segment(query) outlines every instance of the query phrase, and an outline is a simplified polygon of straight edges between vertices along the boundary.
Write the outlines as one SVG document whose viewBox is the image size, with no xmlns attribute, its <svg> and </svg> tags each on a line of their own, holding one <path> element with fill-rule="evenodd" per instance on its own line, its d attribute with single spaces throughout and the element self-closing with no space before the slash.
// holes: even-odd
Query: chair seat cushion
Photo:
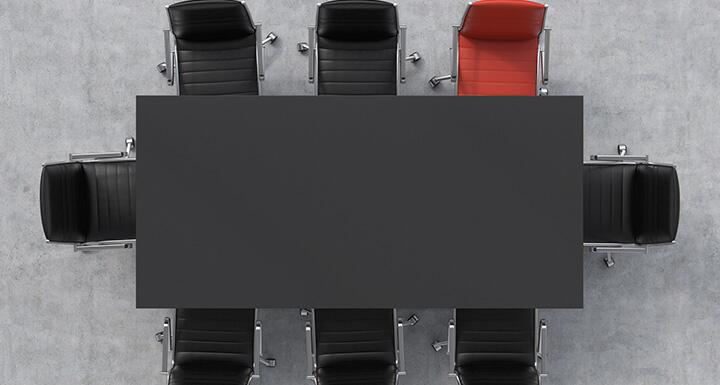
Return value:
<svg viewBox="0 0 720 385">
<path fill-rule="evenodd" d="M 318 385 L 394 385 L 396 377 L 397 370 L 394 365 L 357 365 L 346 364 L 346 365 L 321 368 L 317 369 L 317 379 Z"/>
<path fill-rule="evenodd" d="M 635 165 L 631 164 L 625 165 L 584 165 L 584 242 L 611 243 L 635 243 L 635 230 L 632 219 L 633 207 L 633 186 L 635 175 Z"/>
<path fill-rule="evenodd" d="M 87 241 L 97 241 L 123 239 L 134 239 L 136 235 L 135 173 L 136 168 L 134 159 L 129 161 L 103 162 L 86 163 L 82 166 L 86 177 L 87 197 L 89 213 L 87 236 Z"/>
<path fill-rule="evenodd" d="M 489 362 L 482 364 L 477 364 L 456 368 L 456 372 L 462 385 L 539 385 L 538 373 L 534 366 L 501 363 L 497 362 Z"/>
<path fill-rule="evenodd" d="M 253 364 L 255 309 L 178 309 L 176 316 L 176 330 L 174 363 L 182 365 L 192 365 L 208 363 L 227 364 L 234 364 L 240 367 L 251 368 Z"/>
<path fill-rule="evenodd" d="M 174 365 L 169 376 L 169 385 L 244 385 L 248 383 L 252 374 L 252 369 L 238 365 L 229 364 L 207 363 L 206 364 L 186 365 Z"/>
</svg>

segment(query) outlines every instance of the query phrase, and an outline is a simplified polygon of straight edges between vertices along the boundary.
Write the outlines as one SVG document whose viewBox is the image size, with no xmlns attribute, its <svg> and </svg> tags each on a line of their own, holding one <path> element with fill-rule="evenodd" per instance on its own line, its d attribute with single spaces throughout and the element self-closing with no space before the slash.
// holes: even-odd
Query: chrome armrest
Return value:
<svg viewBox="0 0 720 385">
<path fill-rule="evenodd" d="M 262 35 L 262 24 L 258 23 L 254 25 L 256 29 L 255 36 L 256 34 L 256 46 L 257 68 L 258 78 L 260 81 L 264 80 L 264 45 Z"/>
<path fill-rule="evenodd" d="M 628 155 L 628 145 L 620 143 L 617 147 L 617 155 L 593 155 L 589 158 L 593 161 L 616 162 L 649 162 L 649 155 Z"/>
<path fill-rule="evenodd" d="M 402 318 L 398 318 L 397 323 L 397 342 L 396 340 L 397 348 L 397 361 L 398 375 L 406 375 L 405 362 L 404 335 L 404 326 Z"/>
<path fill-rule="evenodd" d="M 102 159 L 125 158 L 127 153 L 120 151 L 114 152 L 107 152 L 87 153 L 83 153 L 69 154 L 69 160 L 82 160 L 95 159 L 97 160 Z"/>
<path fill-rule="evenodd" d="M 125 151 L 104 152 L 88 153 L 74 153 L 69 154 L 69 160 L 97 160 L 106 159 L 129 158 L 131 153 L 135 148 L 135 139 L 132 137 L 127 137 L 125 141 L 126 146 Z"/>
<path fill-rule="evenodd" d="M 542 72 L 542 85 L 548 85 L 549 81 L 549 70 L 550 48 L 550 41 L 551 29 L 546 27 L 543 31 L 543 48 L 541 51 L 541 57 L 540 59 Z"/>
<path fill-rule="evenodd" d="M 451 54 L 452 58 L 452 62 L 450 79 L 453 83 L 457 81 L 458 66 L 458 54 L 459 56 L 458 46 L 459 32 L 460 26 L 452 26 L 452 50 Z"/>
<path fill-rule="evenodd" d="M 157 65 L 157 69 L 167 80 L 168 85 L 171 86 L 174 84 L 174 72 L 175 68 L 174 59 L 175 52 L 172 48 L 172 44 L 171 29 L 163 29 L 164 39 L 165 61 Z"/>
<path fill-rule="evenodd" d="M 642 155 L 593 155 L 590 160 L 597 161 L 622 162 L 646 162 L 649 160 L 649 156 L 645 155 L 641 156 Z"/>
<path fill-rule="evenodd" d="M 308 43 L 309 48 L 308 59 L 308 79 L 311 84 L 315 82 L 315 78 L 316 70 L 315 68 L 317 51 L 316 46 L 316 31 L 315 26 L 308 26 Z"/>
<path fill-rule="evenodd" d="M 253 361 L 253 371 L 252 378 L 260 378 L 260 363 L 262 351 L 262 325 L 260 321 L 256 321 L 254 331 Z"/>
<path fill-rule="evenodd" d="M 309 379 L 314 380 L 315 376 L 315 366 L 314 355 L 313 342 L 312 327 L 310 322 L 306 322 L 305 327 L 306 353 L 307 362 L 306 371 L 306 378 Z"/>
<path fill-rule="evenodd" d="M 130 249 L 134 247 L 136 243 L 136 239 L 127 239 L 125 240 L 116 240 L 104 241 L 92 242 L 78 243 L 74 245 L 74 252 L 81 251 L 93 251 L 111 249 Z"/>
<path fill-rule="evenodd" d="M 545 362 L 547 355 L 547 322 L 544 318 L 539 321 L 538 332 L 537 353 L 537 358 L 538 366 L 537 368 L 540 378 L 546 377 L 548 374 L 546 370 L 546 362 Z"/>
<path fill-rule="evenodd" d="M 400 82 L 403 83 L 406 81 L 407 70 L 406 69 L 406 62 L 411 61 L 409 62 L 415 63 L 422 58 L 420 54 L 416 51 L 408 55 L 405 53 L 407 52 L 406 45 L 406 35 L 407 27 L 401 24 L 399 34 L 399 40 L 400 44 L 398 51 L 398 63 L 400 71 Z"/>
<path fill-rule="evenodd" d="M 450 369 L 450 376 L 454 375 L 455 371 L 455 362 L 456 340 L 456 335 L 455 322 L 452 318 L 448 324 L 448 346 L 447 353 L 449 357 Z"/>
<path fill-rule="evenodd" d="M 609 244 L 597 243 L 583 243 L 583 246 L 591 248 L 591 251 L 595 253 L 647 253 L 647 246 L 643 245 L 629 244 L 615 244 L 607 243 Z"/>
<path fill-rule="evenodd" d="M 173 348 L 172 347 L 172 341 L 171 320 L 169 317 L 165 317 L 163 325 L 163 330 L 155 335 L 157 341 L 162 343 L 162 352 L 161 373 L 166 374 L 168 373 L 168 362 L 171 357 L 170 352 Z"/>
<path fill-rule="evenodd" d="M 398 64 L 400 68 L 400 82 L 403 83 L 406 81 L 406 63 L 405 59 L 406 45 L 406 33 L 407 27 L 401 24 L 399 32 L 399 36 L 400 46 L 398 50 L 398 59 L 399 63 Z"/>
<path fill-rule="evenodd" d="M 449 80 L 453 83 L 457 82 L 458 64 L 458 41 L 459 31 L 460 27 L 456 25 L 452 27 L 452 42 L 451 55 L 452 59 L 451 64 L 451 73 L 448 75 L 437 76 L 433 76 L 428 82 L 431 88 L 434 88 L 444 81 Z"/>
</svg>

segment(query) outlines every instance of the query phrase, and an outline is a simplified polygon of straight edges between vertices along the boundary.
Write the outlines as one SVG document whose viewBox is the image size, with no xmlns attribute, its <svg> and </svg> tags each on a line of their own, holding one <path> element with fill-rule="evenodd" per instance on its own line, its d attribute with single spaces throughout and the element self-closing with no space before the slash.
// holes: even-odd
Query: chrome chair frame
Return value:
<svg viewBox="0 0 720 385">
<path fill-rule="evenodd" d="M 674 240 L 673 242 L 648 245 L 643 245 L 632 243 L 604 243 L 584 242 L 583 246 L 589 248 L 590 252 L 596 254 L 605 254 L 603 261 L 608 268 L 613 267 L 615 263 L 612 254 L 616 253 L 621 254 L 630 254 L 647 253 L 650 246 L 659 246 L 676 244 Z M 591 155 L 590 160 L 583 163 L 586 165 L 612 165 L 643 164 L 668 166 L 676 168 L 674 164 L 650 162 L 648 155 L 628 155 L 628 146 L 620 143 L 617 147 L 617 155 Z"/>
<path fill-rule="evenodd" d="M 155 334 L 156 341 L 162 344 L 162 350 L 161 373 L 167 375 L 169 380 L 169 373 L 168 366 L 171 369 L 174 364 L 175 345 L 174 335 L 171 317 L 164 317 L 163 329 Z M 260 366 L 272 367 L 276 367 L 276 360 L 272 358 L 266 358 L 263 354 L 262 344 L 263 340 L 262 331 L 262 322 L 257 317 L 258 310 L 255 309 L 254 344 L 253 345 L 253 373 L 251 377 L 250 382 L 254 379 L 258 379 L 261 377 Z"/>
<path fill-rule="evenodd" d="M 538 310 L 535 308 L 535 321 L 537 325 L 534 339 L 536 344 L 535 357 L 535 367 L 537 371 L 539 383 L 542 383 L 542 380 L 548 376 L 546 365 L 547 353 L 547 320 L 538 318 Z M 453 309 L 453 316 L 448 323 L 448 339 L 445 341 L 434 341 L 432 346 L 435 351 L 441 351 L 443 346 L 447 347 L 446 353 L 449 357 L 450 369 L 449 376 L 453 377 L 457 381 L 458 385 L 462 385 L 456 370 L 456 322 L 457 317 L 456 310 L 458 309 Z"/>
<path fill-rule="evenodd" d="M 306 359 L 306 379 L 311 381 L 317 385 L 316 369 L 317 371 L 316 342 L 316 335 L 315 316 L 314 309 L 301 309 L 301 316 L 310 316 L 310 321 L 305 323 Z M 394 330 L 395 349 L 395 363 L 397 367 L 397 373 L 395 378 L 396 384 L 399 382 L 399 377 L 406 374 L 404 340 L 404 327 L 410 326 L 414 326 L 419 320 L 418 316 L 414 314 L 409 317 L 407 322 L 403 322 L 403 319 L 397 316 L 397 310 L 393 308 L 393 317 L 396 322 L 396 326 Z"/>
<path fill-rule="evenodd" d="M 131 153 L 134 151 L 136 143 L 134 137 L 127 137 L 125 141 L 125 151 L 82 153 L 70 153 L 67 161 L 48 162 L 41 165 L 44 167 L 50 165 L 77 163 L 108 162 L 118 162 L 135 161 L 135 157 L 131 157 Z M 50 241 L 46 239 L 46 243 L 51 244 L 72 244 L 75 252 L 80 251 L 92 251 L 108 249 L 129 249 L 134 247 L 136 243 L 135 239 L 110 240 L 104 241 L 85 242 L 79 243 Z"/>
<path fill-rule="evenodd" d="M 174 35 L 170 27 L 163 29 L 164 41 L 165 60 L 156 66 L 157 71 L 161 73 L 166 78 L 168 86 L 175 86 L 177 62 L 177 47 Z M 272 44 L 278 39 L 278 35 L 271 31 L 267 34 L 265 38 L 262 38 L 262 23 L 255 23 L 245 1 L 235 0 L 244 6 L 256 30 L 256 63 L 258 83 L 258 93 L 262 95 L 262 82 L 265 78 L 264 59 L 265 45 Z M 168 18 L 168 25 L 170 25 L 169 7 L 174 4 L 168 4 L 165 7 Z M 180 95 L 181 84 L 178 77 L 178 84 L 176 88 L 176 95 Z"/>
<path fill-rule="evenodd" d="M 406 82 L 406 62 L 418 63 L 422 58 L 419 52 L 415 51 L 407 55 L 406 40 L 407 26 L 400 24 L 400 13 L 397 3 L 392 3 L 396 11 L 398 26 L 398 40 L 396 60 L 396 72 L 398 75 L 396 81 L 396 90 L 401 84 Z M 304 54 L 307 53 L 308 57 L 308 82 L 314 85 L 314 94 L 318 96 L 318 86 L 316 81 L 317 75 L 318 59 L 317 36 L 317 21 L 319 17 L 319 11 L 322 3 L 316 3 L 316 24 L 308 27 L 308 42 L 297 42 L 297 51 Z"/>
<path fill-rule="evenodd" d="M 550 37 L 552 29 L 546 26 L 546 18 L 549 5 L 545 3 L 545 12 L 542 31 L 538 37 L 538 71 L 539 77 L 538 84 L 542 84 L 538 88 L 538 96 L 546 96 L 550 93 L 548 88 L 549 82 Z M 463 25 L 473 2 L 468 2 L 460 24 L 452 26 L 452 40 L 451 55 L 452 59 L 451 68 L 451 73 L 448 75 L 437 75 L 429 79 L 428 83 L 433 90 L 444 81 L 449 80 L 453 85 L 453 94 L 458 95 L 457 79 L 459 58 L 458 40 L 459 42 L 459 32 Z"/>
</svg>

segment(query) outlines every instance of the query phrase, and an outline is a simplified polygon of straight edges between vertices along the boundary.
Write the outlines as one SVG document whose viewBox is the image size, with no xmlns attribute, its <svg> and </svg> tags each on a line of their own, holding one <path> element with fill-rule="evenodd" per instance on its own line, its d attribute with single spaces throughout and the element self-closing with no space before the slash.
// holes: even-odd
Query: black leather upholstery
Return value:
<svg viewBox="0 0 720 385">
<path fill-rule="evenodd" d="M 535 368 L 535 309 L 456 309 L 456 372 L 462 384 L 469 385 L 514 384 L 512 385 L 538 384 L 538 374 Z"/>
<path fill-rule="evenodd" d="M 539 378 L 536 369 L 532 366 L 525 365 L 505 364 L 494 362 L 493 363 L 481 364 L 465 367 L 461 367 L 457 368 L 457 374 L 462 385 L 496 385 L 500 384 L 507 385 L 539 385 Z"/>
<path fill-rule="evenodd" d="M 395 384 L 397 372 L 395 365 L 376 365 L 372 365 L 356 366 L 357 365 L 337 366 L 326 367 L 317 369 L 317 379 L 318 385 L 391 385 Z"/>
<path fill-rule="evenodd" d="M 122 162 L 101 162 L 85 163 L 83 167 L 86 182 L 89 218 L 86 241 L 97 241 L 117 239 L 134 239 L 136 226 L 135 203 L 135 161 L 124 161 Z"/>
<path fill-rule="evenodd" d="M 50 165 L 43 167 L 40 186 L 40 202 L 42 222 L 46 239 L 59 242 L 83 242 L 86 238 L 88 217 L 86 208 L 87 204 L 84 174 L 80 163 L 67 163 L 63 164 Z"/>
<path fill-rule="evenodd" d="M 169 377 L 168 385 L 244 385 L 249 383 L 252 373 L 252 368 L 239 367 L 234 365 L 205 363 L 200 365 L 174 365 Z"/>
<path fill-rule="evenodd" d="M 246 6 L 236 0 L 190 0 L 173 4 L 168 7 L 171 28 L 176 40 L 179 90 L 181 95 L 258 95 L 258 82 L 256 56 L 256 30 Z"/>
<path fill-rule="evenodd" d="M 635 180 L 634 201 L 635 212 L 633 217 L 637 229 L 635 242 L 639 244 L 650 244 L 672 242 L 676 237 L 679 222 L 680 198 L 678 175 L 674 167 L 655 165 L 638 165 Z"/>
<path fill-rule="evenodd" d="M 642 164 L 629 164 L 609 165 L 589 164 L 584 166 L 584 241 L 599 243 L 626 243 L 649 244 L 670 242 L 675 239 L 679 220 L 679 183 L 675 168 L 670 166 Z"/>
<path fill-rule="evenodd" d="M 396 85 L 397 71 L 398 18 L 394 4 L 376 0 L 336 0 L 322 3 L 318 11 L 317 29 L 318 41 L 318 95 L 395 95 L 397 91 Z"/>
<path fill-rule="evenodd" d="M 248 383 L 253 372 L 253 356 L 255 309 L 178 309 L 176 315 L 176 328 L 174 364 L 169 377 L 169 384 L 197 385 L 201 384 L 244 385 Z"/>
<path fill-rule="evenodd" d="M 44 166 L 41 178 L 40 194 L 42 222 L 46 238 L 51 241 L 80 243 L 84 242 L 129 239 L 135 239 L 135 160 L 118 161 L 75 163 L 67 163 Z"/>
<path fill-rule="evenodd" d="M 635 165 L 584 165 L 584 242 L 594 242 L 605 243 L 609 242 L 628 243 L 634 243 L 634 236 L 635 232 L 632 219 L 633 205 L 632 193 L 635 174 Z"/>
<path fill-rule="evenodd" d="M 315 329 L 317 370 L 316 374 L 319 385 L 361 384 L 366 385 L 392 385 L 395 381 L 397 370 L 395 362 L 395 322 L 392 309 L 316 309 L 314 313 L 315 321 Z"/>
</svg>

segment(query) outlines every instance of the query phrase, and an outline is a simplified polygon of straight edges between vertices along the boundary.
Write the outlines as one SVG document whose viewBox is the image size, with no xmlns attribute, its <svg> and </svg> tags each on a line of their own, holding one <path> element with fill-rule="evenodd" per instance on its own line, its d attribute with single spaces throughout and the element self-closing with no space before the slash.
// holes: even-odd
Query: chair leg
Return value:
<svg viewBox="0 0 720 385">
<path fill-rule="evenodd" d="M 607 268 L 611 268 L 614 266 L 615 262 L 613 258 L 611 253 L 607 253 L 605 257 L 603 259 L 604 262 L 607 267 Z"/>
<path fill-rule="evenodd" d="M 273 358 L 268 358 L 261 356 L 259 361 L 262 364 L 266 367 L 276 367 L 276 360 Z"/>
<path fill-rule="evenodd" d="M 448 346 L 448 341 L 443 341 L 435 340 L 432 344 L 432 348 L 437 352 L 441 351 L 443 348 L 444 347 Z"/>
</svg>

